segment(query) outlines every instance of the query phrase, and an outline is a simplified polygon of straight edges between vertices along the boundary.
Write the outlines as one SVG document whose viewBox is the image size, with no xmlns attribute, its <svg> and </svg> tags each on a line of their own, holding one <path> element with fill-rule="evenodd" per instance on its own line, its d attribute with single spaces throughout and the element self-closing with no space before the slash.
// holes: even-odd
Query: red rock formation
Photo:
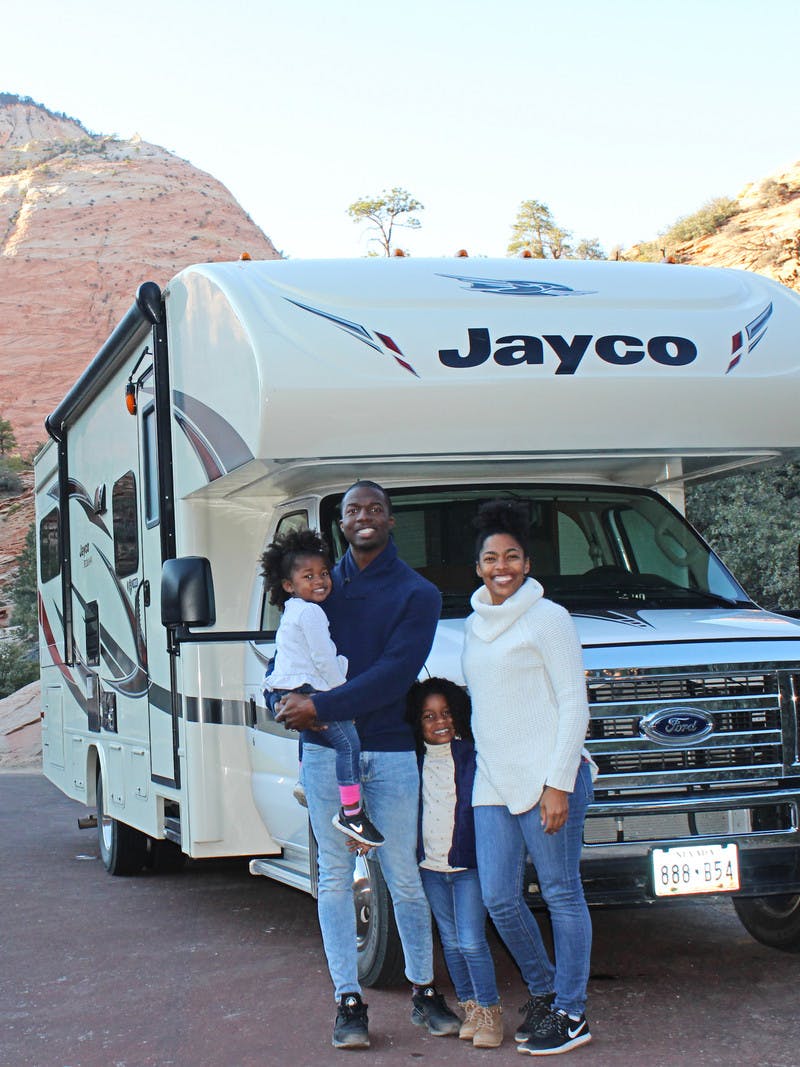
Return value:
<svg viewBox="0 0 800 1067">
<path fill-rule="evenodd" d="M 25 452 L 44 439 L 43 421 L 88 363 L 131 303 L 140 282 L 151 279 L 163 286 L 180 268 L 195 262 L 236 259 L 246 250 L 254 259 L 279 258 L 272 244 L 219 182 L 165 150 L 135 138 L 129 141 L 89 135 L 76 121 L 55 116 L 33 103 L 0 103 L 0 415 L 12 422 L 19 446 Z"/>
<path fill-rule="evenodd" d="M 222 184 L 182 159 L 137 137 L 128 141 L 90 134 L 80 123 L 24 99 L 0 93 L 0 416 L 11 421 L 21 453 L 27 454 L 46 438 L 43 422 L 95 354 L 134 299 L 139 284 L 150 279 L 163 286 L 180 269 L 192 263 L 236 259 L 245 251 L 254 259 L 279 258 L 279 253 Z M 3 623 L 4 593 L 33 515 L 30 476 L 21 496 L 0 499 L 0 627 Z"/>
</svg>

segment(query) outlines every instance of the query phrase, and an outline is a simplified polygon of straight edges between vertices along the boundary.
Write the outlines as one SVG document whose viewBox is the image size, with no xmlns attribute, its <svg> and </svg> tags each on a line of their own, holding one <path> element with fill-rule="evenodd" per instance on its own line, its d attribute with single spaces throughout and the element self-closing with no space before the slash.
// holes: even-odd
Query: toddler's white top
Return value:
<svg viewBox="0 0 800 1067">
<path fill-rule="evenodd" d="M 286 602 L 276 636 L 276 653 L 272 672 L 265 679 L 265 686 L 270 689 L 296 689 L 309 684 L 315 690 L 322 692 L 338 687 L 346 681 L 348 663 L 347 658 L 338 654 L 330 635 L 328 619 L 320 605 L 293 596 Z"/>
</svg>

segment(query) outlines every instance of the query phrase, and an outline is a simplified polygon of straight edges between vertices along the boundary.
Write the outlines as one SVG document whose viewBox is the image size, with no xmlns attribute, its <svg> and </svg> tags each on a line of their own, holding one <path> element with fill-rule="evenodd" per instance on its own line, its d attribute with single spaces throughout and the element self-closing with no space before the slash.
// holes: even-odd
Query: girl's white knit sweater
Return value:
<svg viewBox="0 0 800 1067">
<path fill-rule="evenodd" d="M 474 806 L 503 805 L 516 815 L 535 807 L 546 785 L 572 793 L 581 757 L 586 754 L 583 744 L 589 719 L 582 652 L 575 626 L 566 609 L 544 598 L 542 584 L 528 577 L 519 590 L 498 606 L 492 604 L 485 586 L 477 589 L 470 600 L 474 612 L 466 621 L 463 668 L 473 705 L 472 725 L 477 753 L 477 766 L 473 796 Z"/>
</svg>

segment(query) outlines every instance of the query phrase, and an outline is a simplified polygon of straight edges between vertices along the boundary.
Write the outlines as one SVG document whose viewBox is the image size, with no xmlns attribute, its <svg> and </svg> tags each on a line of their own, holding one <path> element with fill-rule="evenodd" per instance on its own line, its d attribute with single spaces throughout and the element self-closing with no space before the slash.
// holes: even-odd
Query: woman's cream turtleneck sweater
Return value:
<svg viewBox="0 0 800 1067">
<path fill-rule="evenodd" d="M 485 586 L 476 590 L 471 599 L 474 612 L 466 621 L 463 667 L 473 706 L 472 724 L 477 754 L 477 767 L 473 796 L 473 805 L 504 805 L 515 815 L 535 807 L 546 785 L 572 793 L 581 757 L 587 754 L 582 747 L 589 719 L 582 651 L 574 623 L 564 608 L 544 598 L 541 584 L 528 577 L 518 591 L 499 605 L 492 604 Z"/>
</svg>

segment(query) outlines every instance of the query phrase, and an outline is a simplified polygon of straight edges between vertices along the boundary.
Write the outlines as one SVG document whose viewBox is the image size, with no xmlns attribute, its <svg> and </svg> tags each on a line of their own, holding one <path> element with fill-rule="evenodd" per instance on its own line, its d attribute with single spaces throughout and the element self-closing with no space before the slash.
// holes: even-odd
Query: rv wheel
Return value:
<svg viewBox="0 0 800 1067">
<path fill-rule="evenodd" d="M 356 866 L 353 885 L 358 949 L 358 970 L 360 982 L 366 987 L 396 985 L 402 982 L 404 974 L 404 963 L 402 949 L 390 897 L 378 861 L 360 856 L 356 856 Z"/>
<path fill-rule="evenodd" d="M 147 859 L 147 835 L 108 816 L 105 811 L 103 779 L 102 774 L 98 774 L 96 789 L 98 836 L 100 857 L 108 873 L 119 876 L 136 874 L 141 870 Z"/>
<path fill-rule="evenodd" d="M 733 904 L 738 917 L 746 929 L 755 940 L 769 947 L 792 953 L 800 953 L 800 894 L 746 898 L 733 898 Z"/>
<path fill-rule="evenodd" d="M 168 874 L 179 873 L 184 869 L 187 858 L 179 846 L 170 840 L 147 838 L 147 853 L 146 864 L 147 868 L 158 874 Z"/>
</svg>

